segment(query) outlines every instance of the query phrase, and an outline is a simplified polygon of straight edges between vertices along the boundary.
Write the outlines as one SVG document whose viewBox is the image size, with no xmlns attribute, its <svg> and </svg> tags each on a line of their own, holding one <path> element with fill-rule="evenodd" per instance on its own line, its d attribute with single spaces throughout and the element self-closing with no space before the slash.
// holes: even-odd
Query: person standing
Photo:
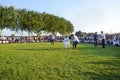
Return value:
<svg viewBox="0 0 120 80">
<path fill-rule="evenodd" d="M 95 47 L 97 47 L 98 41 L 98 35 L 96 31 L 94 35 L 93 34 L 94 39 L 94 43 Z"/>
<path fill-rule="evenodd" d="M 71 38 L 73 39 L 72 49 L 75 49 L 76 48 L 78 43 L 79 43 L 79 40 L 77 36 L 73 34 L 71 34 Z"/>
<path fill-rule="evenodd" d="M 106 37 L 104 33 L 102 32 L 104 31 L 101 31 L 101 35 L 102 43 L 102 48 L 105 48 L 105 41 Z"/>
<path fill-rule="evenodd" d="M 51 44 L 53 44 L 54 46 L 55 36 L 52 35 L 51 38 Z"/>
</svg>

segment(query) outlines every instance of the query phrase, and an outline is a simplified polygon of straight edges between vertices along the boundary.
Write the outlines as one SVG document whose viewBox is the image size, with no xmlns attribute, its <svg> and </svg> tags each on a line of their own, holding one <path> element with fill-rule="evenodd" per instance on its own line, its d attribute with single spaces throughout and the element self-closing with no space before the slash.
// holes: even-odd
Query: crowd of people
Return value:
<svg viewBox="0 0 120 80">
<path fill-rule="evenodd" d="M 55 40 L 55 42 L 59 42 L 59 41 L 62 41 L 63 37 L 60 37 L 60 36 L 52 36 L 51 34 L 50 36 L 0 36 L 0 44 L 4 44 L 5 43 L 49 42 L 50 38 L 52 38 L 52 40 L 54 39 Z M 52 43 L 53 45 L 54 43 Z M 53 41 L 52 41 L 53 42 Z"/>
<path fill-rule="evenodd" d="M 105 35 L 105 34 L 102 30 L 100 35 L 96 34 L 98 33 L 96 31 L 94 35 L 93 34 L 94 42 L 93 42 L 96 48 L 98 44 L 101 44 L 103 49 L 104 47 L 105 49 L 105 45 L 114 46 L 118 46 L 119 48 L 120 44 L 120 36 L 115 35 L 111 36 Z"/>
<path fill-rule="evenodd" d="M 51 44 L 54 44 L 54 42 L 63 42 L 65 47 L 66 48 L 70 48 L 70 44 L 71 40 L 73 42 L 72 45 L 72 49 L 75 49 L 77 45 L 79 42 L 86 43 L 93 43 L 96 48 L 98 44 L 99 45 L 102 45 L 102 48 L 105 48 L 106 45 L 113 46 L 120 46 L 120 35 L 118 36 L 119 35 L 114 35 L 110 36 L 112 35 L 107 35 L 102 31 L 101 30 L 101 34 L 98 34 L 96 31 L 92 36 L 86 37 L 77 36 L 74 34 L 69 35 L 71 36 L 64 36 L 66 37 L 62 36 L 52 36 L 54 35 L 46 36 L 0 36 L 0 44 L 7 43 L 18 43 L 33 42 L 51 42 Z"/>
</svg>

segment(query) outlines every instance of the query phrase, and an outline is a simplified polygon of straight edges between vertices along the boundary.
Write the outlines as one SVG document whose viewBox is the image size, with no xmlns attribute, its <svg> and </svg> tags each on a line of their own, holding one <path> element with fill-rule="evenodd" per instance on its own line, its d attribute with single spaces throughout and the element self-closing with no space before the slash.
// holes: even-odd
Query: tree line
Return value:
<svg viewBox="0 0 120 80">
<path fill-rule="evenodd" d="M 14 6 L 10 6 L 8 7 L 0 5 L 0 37 L 2 33 L 2 32 L 5 28 L 10 30 L 13 31 L 19 32 L 22 36 L 24 31 L 26 31 L 30 36 L 32 33 L 36 33 L 37 35 L 41 34 L 42 31 L 44 31 L 48 33 L 50 33 L 54 35 L 57 33 L 58 33 L 62 35 L 66 35 L 72 33 L 74 31 L 74 27 L 72 23 L 71 22 L 67 20 L 62 17 L 56 16 L 55 15 L 44 12 L 42 13 L 36 11 L 24 9 L 15 9 Z"/>
</svg>

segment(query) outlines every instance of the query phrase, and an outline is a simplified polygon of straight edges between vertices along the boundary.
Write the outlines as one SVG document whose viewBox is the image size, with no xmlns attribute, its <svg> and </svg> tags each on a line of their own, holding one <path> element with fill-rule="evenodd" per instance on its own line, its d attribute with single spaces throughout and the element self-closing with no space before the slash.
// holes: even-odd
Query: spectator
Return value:
<svg viewBox="0 0 120 80">
<path fill-rule="evenodd" d="M 106 38 L 104 33 L 103 32 L 102 30 L 101 32 L 101 36 L 102 44 L 102 48 L 105 48 L 105 40 Z"/>
<path fill-rule="evenodd" d="M 53 44 L 54 46 L 55 36 L 50 35 L 50 38 L 49 39 L 52 45 Z"/>
<path fill-rule="evenodd" d="M 96 31 L 94 35 L 93 34 L 94 39 L 94 43 L 95 47 L 97 47 L 98 41 L 98 35 Z"/>
</svg>

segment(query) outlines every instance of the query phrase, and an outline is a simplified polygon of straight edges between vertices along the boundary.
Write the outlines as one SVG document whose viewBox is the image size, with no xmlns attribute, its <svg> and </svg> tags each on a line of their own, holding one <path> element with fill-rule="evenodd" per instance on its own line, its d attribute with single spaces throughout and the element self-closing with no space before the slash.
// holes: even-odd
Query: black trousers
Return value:
<svg viewBox="0 0 120 80">
<path fill-rule="evenodd" d="M 102 48 L 105 48 L 105 39 L 102 39 Z"/>
<path fill-rule="evenodd" d="M 98 42 L 99 41 L 95 40 L 94 41 L 95 48 L 97 46 Z"/>
<path fill-rule="evenodd" d="M 51 39 L 51 44 L 54 44 L 54 39 Z"/>
<path fill-rule="evenodd" d="M 78 43 L 78 41 L 73 42 L 73 46 L 72 44 L 73 48 L 73 49 L 77 47 L 76 46 Z"/>
</svg>

